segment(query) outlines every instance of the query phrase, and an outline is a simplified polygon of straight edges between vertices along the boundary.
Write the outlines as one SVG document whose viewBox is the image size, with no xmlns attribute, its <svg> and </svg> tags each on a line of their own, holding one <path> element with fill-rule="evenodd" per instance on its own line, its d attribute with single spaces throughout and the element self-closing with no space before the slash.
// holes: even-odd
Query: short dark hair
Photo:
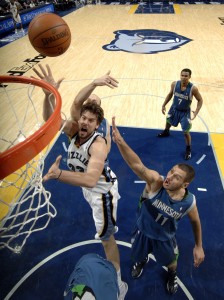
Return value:
<svg viewBox="0 0 224 300">
<path fill-rule="evenodd" d="M 188 72 L 191 77 L 192 71 L 188 68 L 184 68 L 181 72 L 181 73 L 184 72 Z"/>
<path fill-rule="evenodd" d="M 99 124 L 103 121 L 104 117 L 104 112 L 101 106 L 100 106 L 95 102 L 88 102 L 82 106 L 80 114 L 81 115 L 86 111 L 88 111 L 96 115 L 97 117 L 98 124 Z"/>
<path fill-rule="evenodd" d="M 189 182 L 188 183 L 192 182 L 195 176 L 195 171 L 193 167 L 189 165 L 184 163 L 181 163 L 176 165 L 183 171 L 187 173 L 186 174 L 185 182 Z"/>
</svg>

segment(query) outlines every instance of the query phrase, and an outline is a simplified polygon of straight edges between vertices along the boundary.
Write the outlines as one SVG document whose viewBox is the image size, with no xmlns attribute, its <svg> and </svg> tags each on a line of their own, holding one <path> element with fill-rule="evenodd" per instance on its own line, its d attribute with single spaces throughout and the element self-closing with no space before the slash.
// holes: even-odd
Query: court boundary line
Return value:
<svg viewBox="0 0 224 300">
<path fill-rule="evenodd" d="M 11 290 L 4 299 L 5 300 L 9 300 L 20 286 L 24 283 L 27 278 L 46 263 L 55 257 L 74 248 L 90 244 L 101 244 L 101 241 L 97 240 L 86 240 L 88 241 L 84 241 L 69 245 L 55 252 L 44 259 L 30 270 L 29 272 L 25 274 Z M 195 300 L 182 282 L 178 277 L 177 281 L 180 287 L 183 291 L 189 300 Z M 131 248 L 131 244 L 123 241 L 116 240 L 117 244 L 126 247 Z M 151 254 L 150 253 L 150 258 L 154 260 L 156 262 L 155 257 Z M 167 271 L 167 267 L 162 267 L 163 269 Z"/>
</svg>

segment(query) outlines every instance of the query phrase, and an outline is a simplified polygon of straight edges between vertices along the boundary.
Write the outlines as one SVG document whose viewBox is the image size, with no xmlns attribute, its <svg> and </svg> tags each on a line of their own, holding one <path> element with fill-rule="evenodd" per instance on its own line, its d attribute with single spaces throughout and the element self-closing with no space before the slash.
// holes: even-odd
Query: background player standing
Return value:
<svg viewBox="0 0 224 300">
<path fill-rule="evenodd" d="M 166 104 L 173 98 L 173 102 L 168 112 L 166 119 L 166 123 L 165 130 L 158 135 L 158 137 L 168 137 L 170 134 L 169 130 L 171 126 L 177 127 L 180 123 L 184 135 L 186 146 L 185 157 L 184 155 L 185 160 L 189 160 L 191 157 L 191 137 L 190 132 L 192 125 L 191 121 L 195 119 L 201 108 L 203 103 L 202 97 L 196 86 L 189 82 L 192 73 L 190 69 L 185 68 L 181 72 L 180 79 L 182 80 L 172 82 L 170 91 L 166 97 L 164 102 L 162 106 L 162 112 L 165 116 L 166 108 Z M 197 106 L 195 112 L 192 111 L 193 115 L 191 115 L 191 106 L 193 95 L 197 101 Z"/>
<path fill-rule="evenodd" d="M 21 6 L 18 2 L 14 0 L 10 0 L 9 5 L 9 9 L 12 14 L 13 23 L 15 31 L 16 34 L 17 32 L 17 23 L 20 24 L 20 29 L 21 29 L 23 33 L 24 31 L 22 24 L 21 18 L 19 12 L 19 11 L 21 7 Z"/>
</svg>

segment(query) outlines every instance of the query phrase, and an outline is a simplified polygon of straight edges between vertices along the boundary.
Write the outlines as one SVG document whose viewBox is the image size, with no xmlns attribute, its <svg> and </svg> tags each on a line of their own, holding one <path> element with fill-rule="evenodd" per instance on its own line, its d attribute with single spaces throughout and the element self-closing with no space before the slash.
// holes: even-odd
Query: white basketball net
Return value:
<svg viewBox="0 0 224 300">
<path fill-rule="evenodd" d="M 44 188 L 42 184 L 42 177 L 44 166 L 44 162 L 46 157 L 53 145 L 52 143 L 28 163 L 12 174 L 0 181 L 0 249 L 7 248 L 16 253 L 20 253 L 28 238 L 33 233 L 45 229 L 48 225 L 51 219 L 55 217 L 57 213 L 56 208 L 50 203 L 51 193 Z M 26 138 L 40 127 L 43 122 L 42 115 L 43 93 L 41 88 L 26 84 L 10 83 L 6 88 L 0 87 L 1 105 L 4 109 L 1 109 L 0 132 L 0 152 L 4 151 Z M 22 109 L 20 109 L 21 104 L 21 100 L 26 101 L 26 105 L 22 104 Z M 55 143 L 60 133 L 54 140 Z M 13 131 L 12 135 L 8 134 Z M 5 115 L 7 116 L 4 122 Z"/>
</svg>

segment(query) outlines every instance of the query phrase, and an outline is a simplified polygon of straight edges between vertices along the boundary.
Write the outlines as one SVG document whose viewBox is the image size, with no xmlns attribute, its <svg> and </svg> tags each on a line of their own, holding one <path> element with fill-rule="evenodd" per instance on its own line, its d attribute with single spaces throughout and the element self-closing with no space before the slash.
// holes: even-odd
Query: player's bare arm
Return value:
<svg viewBox="0 0 224 300">
<path fill-rule="evenodd" d="M 192 92 L 193 95 L 197 101 L 197 106 L 195 111 L 193 111 L 193 116 L 191 118 L 192 120 L 195 119 L 195 118 L 198 114 L 203 104 L 203 99 L 197 87 L 195 86 L 194 85 Z"/>
<path fill-rule="evenodd" d="M 197 267 L 203 262 L 205 257 L 203 248 L 202 243 L 202 233 L 201 224 L 198 212 L 197 206 L 195 205 L 192 210 L 188 213 L 188 217 L 189 217 L 191 223 L 195 241 L 195 246 L 193 251 L 194 261 L 194 266 Z"/>
<path fill-rule="evenodd" d="M 120 133 L 115 124 L 115 117 L 113 117 L 112 120 L 112 134 L 113 140 L 117 145 L 119 149 L 122 156 L 128 165 L 133 171 L 137 176 L 146 182 L 150 191 L 155 191 L 153 190 L 157 189 L 158 184 L 161 185 L 161 178 L 158 172 L 155 171 L 147 168 L 142 162 L 138 155 L 132 150 L 124 140 Z"/>
<path fill-rule="evenodd" d="M 92 81 L 92 82 L 80 90 L 74 100 L 70 110 L 72 120 L 79 120 L 80 116 L 80 112 L 83 104 L 90 96 L 93 92 L 97 86 L 107 86 L 111 88 L 118 87 L 118 82 L 115 78 L 110 75 L 110 71 L 108 71 L 105 75 Z"/>
<path fill-rule="evenodd" d="M 47 174 L 43 178 L 43 182 L 53 179 L 56 179 L 64 183 L 70 184 L 72 185 L 86 187 L 91 188 L 95 186 L 98 181 L 103 169 L 105 160 L 107 156 L 107 150 L 105 140 L 100 136 L 92 145 L 90 149 L 91 157 L 89 161 L 87 170 L 85 173 L 69 171 L 60 169 L 60 163 L 62 156 L 58 156 L 56 160 L 50 168 Z"/>
<path fill-rule="evenodd" d="M 60 78 L 57 82 L 54 78 L 51 70 L 48 64 L 46 64 L 45 68 L 40 64 L 38 64 L 38 66 L 40 70 L 34 67 L 33 70 L 38 77 L 38 78 L 31 76 L 31 78 L 42 80 L 48 83 L 57 89 L 59 89 L 61 83 L 64 79 L 65 78 Z M 45 97 L 43 103 L 43 117 L 44 121 L 47 121 L 54 111 L 55 107 L 55 98 L 53 94 L 48 90 L 43 88 L 43 93 L 44 91 Z M 62 127 L 63 125 L 65 120 L 62 119 Z"/>
<path fill-rule="evenodd" d="M 164 102 L 162 106 L 162 112 L 165 116 L 166 110 L 166 106 L 168 102 L 172 99 L 173 95 L 174 85 L 175 87 L 176 82 L 172 82 L 170 90 L 166 97 Z"/>
<path fill-rule="evenodd" d="M 56 81 L 53 76 L 50 66 L 47 63 L 45 68 L 41 65 L 43 64 L 38 64 L 40 71 L 36 68 L 34 66 L 33 70 L 39 78 L 36 78 L 32 76 L 30 77 L 33 78 L 43 80 L 55 87 L 57 89 L 59 89 L 61 83 L 64 79 L 65 78 L 60 78 L 60 79 Z M 49 90 L 43 89 L 44 92 L 48 94 L 50 93 Z"/>
</svg>

